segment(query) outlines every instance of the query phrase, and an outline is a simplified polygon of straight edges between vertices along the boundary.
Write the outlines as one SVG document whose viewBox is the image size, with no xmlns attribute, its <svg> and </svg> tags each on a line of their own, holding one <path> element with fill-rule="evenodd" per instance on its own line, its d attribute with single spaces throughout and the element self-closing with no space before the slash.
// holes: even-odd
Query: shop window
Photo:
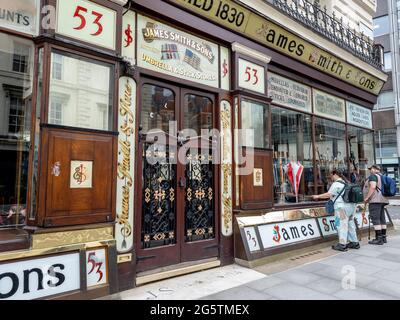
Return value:
<svg viewBox="0 0 400 320">
<path fill-rule="evenodd" d="M 336 169 L 342 172 L 343 175 L 348 176 L 347 167 L 346 132 L 344 124 L 324 119 L 316 118 L 316 126 L 315 130 L 316 134 L 316 173 L 318 192 L 320 194 L 328 191 L 331 183 L 329 177 L 332 170 Z"/>
<path fill-rule="evenodd" d="M 0 166 L 1 170 L 0 179 L 0 229 L 20 227 L 26 223 L 26 211 L 30 134 L 30 126 L 32 86 L 32 76 L 34 52 L 33 42 L 4 34 L 0 34 Z M 12 77 L 8 76 L 13 72 L 23 73 Z"/>
<path fill-rule="evenodd" d="M 378 131 L 377 130 L 375 138 L 376 144 L 376 149 L 377 147 L 376 154 L 377 158 L 396 158 L 398 157 L 397 148 L 397 132 L 396 128 L 391 128 L 393 129 L 386 129 Z"/>
<path fill-rule="evenodd" d="M 201 96 L 190 94 L 186 94 L 184 100 L 184 129 L 190 129 L 196 131 L 199 136 L 202 130 L 211 130 L 213 127 L 213 116 L 212 112 L 213 108 L 213 102 L 209 98 Z"/>
<path fill-rule="evenodd" d="M 370 130 L 358 128 L 356 127 L 348 126 L 348 135 L 347 137 L 349 145 L 349 152 L 350 172 L 351 182 L 356 183 L 362 184 L 369 175 L 368 167 L 374 163 L 374 136 L 372 131 Z"/>
<path fill-rule="evenodd" d="M 52 68 L 51 72 L 52 78 L 50 82 L 49 97 L 49 104 L 48 123 L 71 127 L 102 130 L 112 130 L 113 76 L 113 66 L 105 63 L 96 62 L 92 59 L 89 60 L 80 56 L 76 55 L 58 52 L 52 52 L 51 56 L 52 62 L 51 64 Z M 98 105 L 105 105 L 107 111 L 105 116 L 102 109 L 98 108 Z"/>
<path fill-rule="evenodd" d="M 387 34 L 391 31 L 390 30 L 389 18 L 387 14 L 386 16 L 384 16 L 373 19 L 374 27 L 374 37 L 376 37 Z"/>
<path fill-rule="evenodd" d="M 274 181 L 274 195 L 276 204 L 280 204 L 298 202 L 303 202 L 311 200 L 310 196 L 314 193 L 313 157 L 312 134 L 312 127 L 311 116 L 281 108 L 272 107 L 272 140 L 274 155 L 273 171 Z"/>
<path fill-rule="evenodd" d="M 265 149 L 269 147 L 268 120 L 268 106 L 260 103 L 245 99 L 241 99 L 241 116 L 242 136 L 241 145 L 247 147 L 251 147 L 256 148 Z"/>
</svg>

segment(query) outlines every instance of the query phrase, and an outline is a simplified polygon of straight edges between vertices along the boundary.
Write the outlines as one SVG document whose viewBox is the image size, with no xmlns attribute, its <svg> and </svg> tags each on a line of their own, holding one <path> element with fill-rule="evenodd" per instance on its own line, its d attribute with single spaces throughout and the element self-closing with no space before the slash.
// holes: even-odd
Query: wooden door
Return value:
<svg viewBox="0 0 400 320">
<path fill-rule="evenodd" d="M 210 141 L 204 144 L 205 137 L 201 138 L 200 129 L 214 129 L 214 97 L 211 95 L 189 91 L 159 82 L 143 80 L 140 91 L 141 103 L 139 153 L 141 157 L 138 168 L 141 178 L 139 190 L 141 190 L 139 205 L 137 209 L 137 238 L 138 272 L 189 261 L 218 256 L 217 218 L 215 213 L 216 193 L 216 182 L 212 160 L 212 148 L 202 150 L 196 145 L 203 141 L 203 145 L 211 145 Z M 184 129 L 192 129 L 191 135 Z"/>
</svg>

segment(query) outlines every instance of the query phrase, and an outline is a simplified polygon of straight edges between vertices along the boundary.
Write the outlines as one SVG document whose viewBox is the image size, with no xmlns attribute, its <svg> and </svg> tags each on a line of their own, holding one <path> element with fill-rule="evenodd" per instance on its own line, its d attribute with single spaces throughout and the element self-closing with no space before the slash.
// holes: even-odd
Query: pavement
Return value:
<svg viewBox="0 0 400 320">
<path fill-rule="evenodd" d="M 290 268 L 276 268 L 272 265 L 250 269 L 235 264 L 170 279 L 149 284 L 100 299 L 103 300 L 395 300 L 400 299 L 400 207 L 392 206 L 388 208 L 396 227 L 388 236 L 388 243 L 382 246 L 376 246 L 368 245 L 365 237 L 360 249 L 341 253 L 332 250 L 328 247 L 305 256 L 304 263 L 299 258 L 296 266 L 292 267 L 290 263 L 280 263 Z"/>
</svg>

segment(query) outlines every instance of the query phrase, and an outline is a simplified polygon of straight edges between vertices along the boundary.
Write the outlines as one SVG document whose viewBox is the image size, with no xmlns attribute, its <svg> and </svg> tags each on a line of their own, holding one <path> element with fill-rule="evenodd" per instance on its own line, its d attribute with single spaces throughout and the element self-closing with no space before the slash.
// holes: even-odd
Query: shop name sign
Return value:
<svg viewBox="0 0 400 320">
<path fill-rule="evenodd" d="M 39 27 L 39 8 L 40 0 L 0 0 L 0 27 L 20 32 L 31 35 L 37 35 Z"/>
<path fill-rule="evenodd" d="M 373 94 L 378 95 L 384 85 L 383 81 L 344 61 L 330 54 L 326 51 L 291 33 L 261 16 L 230 0 L 168 0 L 205 17 L 210 20 L 236 32 L 238 32 L 271 48 L 287 55 L 295 59 L 362 89 Z"/>
<path fill-rule="evenodd" d="M 136 130 L 135 129 L 136 99 L 136 84 L 134 80 L 128 77 L 121 77 L 119 81 L 119 98 L 120 96 L 119 107 L 118 122 L 119 132 L 117 178 L 117 198 L 116 202 L 117 218 L 117 222 L 115 228 L 115 236 L 117 244 L 117 249 L 119 253 L 127 252 L 133 248 L 133 235 L 134 197 L 135 141 Z"/>
<path fill-rule="evenodd" d="M 80 289 L 80 257 L 79 253 L 72 253 L 70 254 L 54 256 L 30 260 L 19 261 L 11 263 L 0 264 L 0 300 L 28 300 L 41 298 L 55 295 Z"/>
<path fill-rule="evenodd" d="M 139 36 L 138 55 L 138 65 L 141 67 L 202 84 L 215 87 L 219 87 L 219 79 L 218 46 L 215 44 L 176 29 L 146 17 L 138 15 L 138 32 Z"/>
<path fill-rule="evenodd" d="M 258 228 L 263 246 L 264 249 L 276 247 L 288 244 L 291 244 L 310 239 L 320 238 L 321 236 L 316 220 L 317 219 L 308 219 L 302 220 L 288 222 L 284 222 L 275 224 L 270 224 L 258 226 Z"/>
<path fill-rule="evenodd" d="M 273 102 L 287 107 L 293 108 L 300 111 L 312 112 L 312 95 L 311 88 L 294 81 L 288 79 L 272 73 L 269 73 L 268 78 L 268 94 L 273 100 Z"/>
<path fill-rule="evenodd" d="M 331 95 L 321 91 L 313 89 L 314 107 L 314 113 L 317 115 L 344 122 L 346 121 L 345 104 L 344 100 Z"/>
<path fill-rule="evenodd" d="M 111 50 L 116 50 L 116 26 L 117 12 L 95 3 L 91 1 L 83 0 L 57 0 L 56 32 L 62 35 L 91 44 Z"/>
<path fill-rule="evenodd" d="M 371 129 L 373 128 L 372 115 L 372 111 L 368 109 L 353 103 L 349 102 L 347 102 L 347 121 L 350 125 L 351 124 L 365 128 Z"/>
</svg>

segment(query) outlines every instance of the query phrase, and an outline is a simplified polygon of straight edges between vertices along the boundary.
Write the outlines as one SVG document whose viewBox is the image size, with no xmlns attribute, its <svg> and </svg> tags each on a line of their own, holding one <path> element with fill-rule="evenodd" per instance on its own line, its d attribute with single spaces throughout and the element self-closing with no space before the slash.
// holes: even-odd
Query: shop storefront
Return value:
<svg viewBox="0 0 400 320">
<path fill-rule="evenodd" d="M 0 9 L 9 19 L 0 19 L 0 103 L 1 107 L 0 146 L 2 175 L 0 181 L 0 299 L 73 298 L 98 297 L 164 278 L 232 263 L 252 261 L 282 251 L 331 239 L 335 232 L 331 217 L 326 216 L 323 203 L 312 202 L 311 196 L 329 189 L 329 171 L 338 167 L 354 182 L 362 182 L 368 175 L 367 167 L 374 162 L 374 135 L 371 109 L 386 79 L 384 73 L 353 56 L 353 61 L 346 60 L 341 48 L 337 53 L 323 49 L 295 32 L 276 23 L 262 12 L 266 3 L 249 8 L 246 1 L 132 1 L 78 0 L 20 1 Z M 357 221 L 360 228 L 366 227 L 366 215 L 359 211 Z M 54 26 L 51 11 L 39 13 L 45 3 L 54 9 Z"/>
</svg>

